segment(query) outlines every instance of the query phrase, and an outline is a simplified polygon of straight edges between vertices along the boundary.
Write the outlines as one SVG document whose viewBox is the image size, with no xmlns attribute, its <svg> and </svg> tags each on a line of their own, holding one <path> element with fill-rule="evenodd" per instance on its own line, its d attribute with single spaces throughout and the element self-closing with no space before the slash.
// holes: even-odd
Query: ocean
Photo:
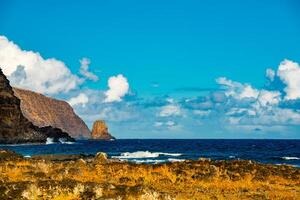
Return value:
<svg viewBox="0 0 300 200">
<path fill-rule="evenodd" d="M 78 154 L 93 155 L 99 152 L 105 152 L 110 157 L 137 163 L 158 163 L 191 160 L 196 160 L 201 157 L 208 158 L 215 160 L 231 160 L 235 159 L 252 160 L 263 163 L 280 164 L 288 164 L 300 167 L 300 140 L 294 140 L 244 139 L 120 139 L 113 141 L 80 140 L 75 143 L 63 144 L 37 144 L 15 145 L 0 145 L 0 149 L 7 149 L 15 151 L 25 156 L 29 157 L 33 155 L 44 154 Z"/>
</svg>

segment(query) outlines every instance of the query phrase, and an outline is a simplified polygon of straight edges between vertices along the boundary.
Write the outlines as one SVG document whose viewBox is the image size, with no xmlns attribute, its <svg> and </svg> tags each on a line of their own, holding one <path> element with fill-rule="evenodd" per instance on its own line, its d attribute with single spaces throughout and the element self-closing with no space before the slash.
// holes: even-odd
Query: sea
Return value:
<svg viewBox="0 0 300 200">
<path fill-rule="evenodd" d="M 7 145 L 0 145 L 0 149 L 7 149 L 15 151 L 26 157 L 30 157 L 34 155 L 47 154 L 73 154 L 94 155 L 98 152 L 105 152 L 109 157 L 136 163 L 146 163 L 155 164 L 169 162 L 180 162 L 186 160 L 197 160 L 200 158 L 209 158 L 213 160 L 253 160 L 261 163 L 278 164 L 287 164 L 300 167 L 300 140 L 281 140 L 259 139 L 118 139 L 111 141 L 85 140 L 79 140 L 74 143 L 52 143 L 51 141 L 46 144 Z"/>
</svg>

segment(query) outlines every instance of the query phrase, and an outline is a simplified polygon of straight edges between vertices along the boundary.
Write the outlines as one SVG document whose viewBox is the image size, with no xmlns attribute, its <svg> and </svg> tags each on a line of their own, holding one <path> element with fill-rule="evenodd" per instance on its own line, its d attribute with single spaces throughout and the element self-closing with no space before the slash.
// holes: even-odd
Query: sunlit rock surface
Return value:
<svg viewBox="0 0 300 200">
<path fill-rule="evenodd" d="M 0 150 L 0 199 L 133 199 L 141 199 L 145 200 L 150 199 L 200 199 L 299 199 L 300 169 L 291 166 L 281 165 L 269 165 L 261 164 L 250 161 L 211 161 L 207 160 L 176 162 L 172 163 L 151 165 L 147 164 L 135 164 L 116 160 L 108 159 L 104 153 L 98 153 L 96 157 L 72 156 L 68 157 L 67 155 L 37 156 L 30 158 L 25 158 L 11 151 Z"/>
<path fill-rule="evenodd" d="M 21 101 L 21 109 L 25 117 L 31 121 L 35 125 L 40 127 L 49 126 L 59 128 L 65 132 L 69 133 L 71 137 L 78 138 L 91 138 L 91 133 L 87 126 L 81 118 L 76 114 L 71 106 L 67 102 L 48 97 L 38 93 L 26 90 L 15 88 L 13 88 L 15 94 Z"/>
<path fill-rule="evenodd" d="M 101 120 L 98 120 L 94 122 L 92 132 L 92 139 L 107 140 L 116 139 L 108 132 L 108 128 L 105 122 Z"/>
</svg>

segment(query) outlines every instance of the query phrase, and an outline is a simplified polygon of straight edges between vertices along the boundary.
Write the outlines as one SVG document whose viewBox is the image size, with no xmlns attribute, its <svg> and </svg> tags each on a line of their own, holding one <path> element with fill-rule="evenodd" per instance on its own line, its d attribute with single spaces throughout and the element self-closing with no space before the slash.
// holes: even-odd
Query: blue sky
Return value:
<svg viewBox="0 0 300 200">
<path fill-rule="evenodd" d="M 288 85 L 297 90 L 289 80 L 293 80 L 298 87 L 297 79 L 288 79 L 282 74 L 276 74 L 272 81 L 266 75 L 266 69 L 271 67 L 276 73 L 280 65 L 285 59 L 295 63 L 300 63 L 300 3 L 295 0 L 277 1 L 159 1 L 12 1 L 0 0 L 0 34 L 23 50 L 37 52 L 45 59 L 52 58 L 61 61 L 74 77 L 74 82 L 69 81 L 67 89 L 54 92 L 14 77 L 23 73 L 16 73 L 12 76 L 13 70 L 6 69 L 7 74 L 17 86 L 23 86 L 56 97 L 68 100 L 81 94 L 84 103 L 73 105 L 74 109 L 81 115 L 89 126 L 97 118 L 102 117 L 108 122 L 114 135 L 125 138 L 141 137 L 186 138 L 299 138 L 300 126 L 298 117 L 299 107 L 297 94 L 288 94 Z M 272 116 L 281 119 L 280 123 L 269 119 L 270 124 L 260 124 L 247 114 L 247 121 L 239 116 L 239 122 L 226 122 L 230 117 L 234 109 L 253 109 L 255 102 L 244 103 L 245 99 L 229 94 L 231 90 L 241 94 L 246 83 L 257 89 L 259 94 L 268 86 L 270 91 L 280 91 L 280 99 L 272 109 Z M 125 90 L 117 92 L 121 97 L 105 103 L 106 93 L 109 89 L 108 79 L 115 76 L 115 84 L 121 84 L 127 81 L 128 91 L 126 85 L 120 86 Z M 80 59 L 89 58 L 88 71 L 98 77 L 97 81 L 80 75 Z M 210 100 L 216 93 L 219 95 L 226 94 L 226 103 L 221 108 Z M 276 113 L 276 109 L 283 109 L 291 115 L 291 119 L 282 120 Z M 4 63 L 13 67 L 17 64 L 25 65 L 25 74 L 30 77 L 30 67 L 21 62 L 12 64 L 8 61 Z M 173 114 L 164 117 L 160 116 L 162 109 L 173 109 Z M 233 80 L 244 86 L 228 85 L 228 80 Z M 208 98 L 213 107 L 201 107 L 204 101 L 208 104 Z M 215 81 L 221 77 L 227 77 L 225 82 Z M 254 94 L 246 97 L 258 99 L 255 90 Z M 255 107 L 257 120 L 262 116 Z M 102 113 L 106 109 L 113 117 Z M 140 121 L 136 119 L 144 118 L 149 121 Z M 295 66 L 286 61 L 286 66 Z M 192 106 L 185 103 L 194 101 Z M 274 129 L 267 128 L 271 124 Z M 243 113 L 248 111 L 235 110 Z M 282 106 L 290 104 L 289 108 Z M 245 131 L 240 126 L 247 127 Z M 63 75 L 66 79 L 71 77 Z M 222 116 L 216 115 L 223 112 Z M 175 108 L 179 108 L 178 114 Z"/>
</svg>

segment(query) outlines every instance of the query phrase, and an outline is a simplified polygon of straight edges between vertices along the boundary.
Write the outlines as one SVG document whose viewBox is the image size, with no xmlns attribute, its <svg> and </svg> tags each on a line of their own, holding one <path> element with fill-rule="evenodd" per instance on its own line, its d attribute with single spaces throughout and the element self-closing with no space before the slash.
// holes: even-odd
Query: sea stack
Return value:
<svg viewBox="0 0 300 200">
<path fill-rule="evenodd" d="M 50 137 L 55 141 L 62 139 L 65 141 L 76 141 L 64 132 L 59 129 L 55 129 L 51 127 L 40 128 L 34 125 L 25 117 L 24 117 L 20 107 L 20 100 L 15 96 L 12 88 L 10 85 L 9 81 L 0 68 L 0 143 L 8 144 L 25 143 L 42 143 L 46 142 L 47 138 Z"/>
<path fill-rule="evenodd" d="M 111 140 L 116 139 L 108 132 L 108 128 L 106 124 L 103 120 L 98 120 L 94 122 L 92 132 L 92 139 L 101 140 Z"/>
</svg>

